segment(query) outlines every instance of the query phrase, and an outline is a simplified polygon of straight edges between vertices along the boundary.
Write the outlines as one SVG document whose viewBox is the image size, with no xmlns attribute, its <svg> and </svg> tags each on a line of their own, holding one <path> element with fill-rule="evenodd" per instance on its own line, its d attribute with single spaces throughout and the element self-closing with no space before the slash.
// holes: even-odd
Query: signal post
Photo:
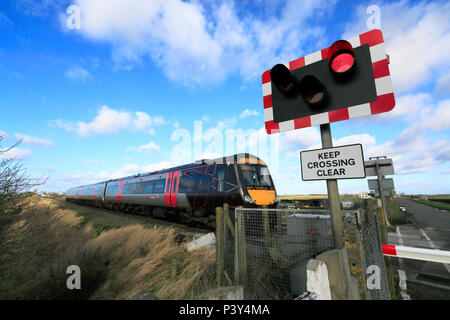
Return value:
<svg viewBox="0 0 450 320">
<path fill-rule="evenodd" d="M 343 233 L 342 220 L 340 210 L 340 206 L 339 193 L 338 188 L 337 179 L 326 179 L 329 205 L 331 213 L 331 217 L 333 233 L 335 247 L 339 249 L 343 247 Z M 321 134 L 322 148 L 329 148 L 333 147 L 332 142 L 331 129 L 329 124 L 321 124 L 320 127 Z"/>
<path fill-rule="evenodd" d="M 330 123 L 386 112 L 394 109 L 395 101 L 388 64 L 389 60 L 385 50 L 382 32 L 376 29 L 347 40 L 338 40 L 329 47 L 284 64 L 278 64 L 263 73 L 262 79 L 265 127 L 268 135 L 320 125 L 322 150 L 301 151 L 300 156 L 303 180 L 326 180 L 335 248 L 343 250 L 343 240 L 342 221 L 337 180 L 365 178 L 364 162 L 361 145 L 346 146 L 333 148 Z M 344 260 L 340 254 L 341 270 L 344 270 Z M 329 161 L 322 161 L 328 157 Z"/>
</svg>

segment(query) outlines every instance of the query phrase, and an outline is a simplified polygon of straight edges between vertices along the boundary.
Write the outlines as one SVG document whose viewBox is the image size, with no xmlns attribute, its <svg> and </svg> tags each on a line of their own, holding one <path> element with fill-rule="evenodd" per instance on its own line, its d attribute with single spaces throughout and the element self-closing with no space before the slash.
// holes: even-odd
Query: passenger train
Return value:
<svg viewBox="0 0 450 320">
<path fill-rule="evenodd" d="M 188 225 L 196 221 L 214 228 L 215 224 L 215 208 L 227 203 L 231 207 L 255 207 L 266 206 L 271 208 L 276 207 L 278 201 L 274 184 L 266 164 L 256 156 L 246 153 L 241 153 L 226 157 L 210 160 L 203 160 L 193 163 L 163 170 L 115 179 L 69 189 L 66 193 L 66 201 L 129 212 L 140 212 L 155 217 L 166 218 L 173 217 Z"/>
</svg>

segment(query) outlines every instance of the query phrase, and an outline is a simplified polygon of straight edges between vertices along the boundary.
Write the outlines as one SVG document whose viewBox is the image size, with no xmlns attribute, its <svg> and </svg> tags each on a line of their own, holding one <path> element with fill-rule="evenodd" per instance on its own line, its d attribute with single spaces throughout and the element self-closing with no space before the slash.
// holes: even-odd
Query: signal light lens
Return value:
<svg viewBox="0 0 450 320">
<path fill-rule="evenodd" d="M 309 105 L 313 107 L 318 107 L 326 100 L 327 96 L 327 91 L 324 85 L 315 77 L 311 75 L 308 75 L 303 78 L 300 83 L 299 88 L 300 86 L 300 91 L 305 102 Z"/>
<path fill-rule="evenodd" d="M 337 40 L 328 50 L 328 59 L 330 68 L 334 73 L 339 75 L 344 74 L 350 71 L 355 64 L 355 60 L 353 47 L 348 41 L 342 40 Z"/>
<path fill-rule="evenodd" d="M 333 71 L 340 73 L 348 71 L 353 65 L 354 63 L 354 58 L 351 54 L 347 53 L 343 53 L 338 55 L 332 60 L 331 67 Z"/>
<path fill-rule="evenodd" d="M 277 64 L 272 68 L 270 72 L 271 80 L 280 90 L 281 91 L 286 94 L 291 93 L 294 91 L 295 83 L 294 78 L 291 72 L 285 65 L 281 64 Z"/>
</svg>

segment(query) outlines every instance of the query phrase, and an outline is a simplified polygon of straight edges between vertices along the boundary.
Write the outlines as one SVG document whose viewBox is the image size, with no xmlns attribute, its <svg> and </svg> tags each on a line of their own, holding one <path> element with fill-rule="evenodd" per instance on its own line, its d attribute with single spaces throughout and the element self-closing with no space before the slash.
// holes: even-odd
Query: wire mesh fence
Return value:
<svg viewBox="0 0 450 320">
<path fill-rule="evenodd" d="M 219 262 L 218 274 L 219 282 L 224 285 L 239 284 L 244 285 L 245 299 L 292 299 L 306 291 L 306 265 L 308 260 L 321 253 L 333 248 L 333 240 L 329 210 L 316 210 L 317 214 L 312 210 L 258 209 L 251 209 L 237 208 L 232 211 L 226 210 L 218 213 L 217 229 L 219 230 L 217 240 L 217 247 Z"/>
<path fill-rule="evenodd" d="M 382 244 L 377 217 L 373 216 L 364 226 L 360 232 L 364 258 L 365 270 L 368 271 L 373 272 L 373 277 L 367 280 L 371 285 L 367 289 L 370 300 L 389 300 L 390 298 L 387 273 L 381 245 Z"/>
</svg>

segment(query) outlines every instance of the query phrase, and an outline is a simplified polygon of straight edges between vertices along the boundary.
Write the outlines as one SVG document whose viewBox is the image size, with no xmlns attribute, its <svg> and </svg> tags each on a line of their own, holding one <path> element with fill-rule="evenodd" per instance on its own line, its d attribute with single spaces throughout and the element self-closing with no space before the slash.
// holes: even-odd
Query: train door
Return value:
<svg viewBox="0 0 450 320">
<path fill-rule="evenodd" d="M 164 195 L 165 201 L 165 205 L 168 207 L 172 206 L 171 205 L 171 196 L 170 196 L 172 185 L 172 177 L 173 173 L 171 172 L 170 171 L 167 175 Z"/>
<path fill-rule="evenodd" d="M 122 201 L 122 194 L 124 181 L 122 180 L 123 181 L 119 181 L 117 195 L 117 202 L 121 203 Z"/>
<path fill-rule="evenodd" d="M 178 186 L 179 182 L 180 171 L 176 171 L 174 172 L 169 172 L 167 178 L 166 177 L 165 196 L 165 203 L 167 207 L 176 207 L 178 206 L 177 199 Z"/>
<path fill-rule="evenodd" d="M 171 205 L 172 207 L 176 207 L 178 206 L 177 197 L 178 187 L 179 181 L 180 171 L 177 171 L 172 174 L 172 178 L 171 195 L 170 194 L 171 200 Z"/>
</svg>

